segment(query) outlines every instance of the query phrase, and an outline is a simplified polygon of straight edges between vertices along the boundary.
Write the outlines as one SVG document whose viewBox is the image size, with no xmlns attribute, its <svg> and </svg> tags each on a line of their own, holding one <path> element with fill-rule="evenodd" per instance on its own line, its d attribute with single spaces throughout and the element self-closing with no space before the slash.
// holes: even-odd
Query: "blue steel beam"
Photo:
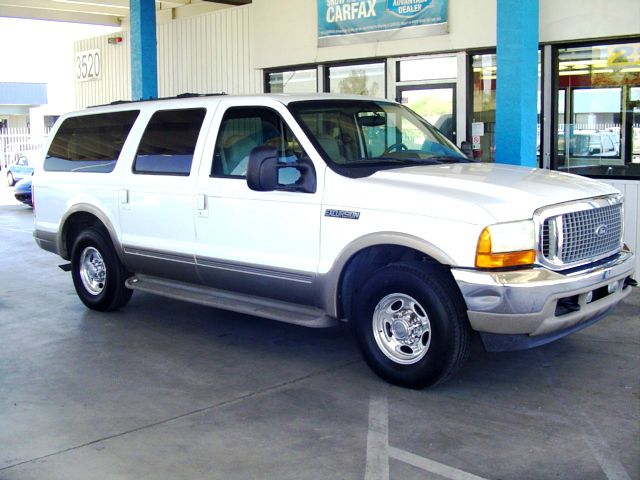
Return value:
<svg viewBox="0 0 640 480">
<path fill-rule="evenodd" d="M 539 0 L 497 0 L 497 74 L 496 97 L 496 162 L 528 166 L 533 167 L 537 166 L 536 151 L 538 67 L 538 44 Z"/>
<path fill-rule="evenodd" d="M 157 55 L 155 0 L 130 0 L 131 48 L 132 100 L 150 99 L 157 98 L 158 94 L 157 77 Z"/>
</svg>

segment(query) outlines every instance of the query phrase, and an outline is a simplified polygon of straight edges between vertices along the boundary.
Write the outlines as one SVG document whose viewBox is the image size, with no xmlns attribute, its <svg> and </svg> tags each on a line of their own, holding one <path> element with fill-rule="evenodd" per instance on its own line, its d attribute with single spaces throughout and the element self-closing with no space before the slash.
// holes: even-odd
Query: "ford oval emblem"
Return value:
<svg viewBox="0 0 640 480">
<path fill-rule="evenodd" d="M 595 235 L 598 237 L 602 237 L 606 235 L 608 231 L 608 227 L 606 224 L 602 224 L 595 229 Z"/>
</svg>

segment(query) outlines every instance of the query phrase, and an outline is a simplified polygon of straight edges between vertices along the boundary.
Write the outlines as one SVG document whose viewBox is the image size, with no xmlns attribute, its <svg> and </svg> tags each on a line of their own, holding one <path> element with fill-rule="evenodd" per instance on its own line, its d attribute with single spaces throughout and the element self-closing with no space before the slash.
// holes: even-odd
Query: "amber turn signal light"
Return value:
<svg viewBox="0 0 640 480">
<path fill-rule="evenodd" d="M 492 248 L 491 233 L 489 228 L 485 228 L 482 232 L 478 240 L 475 264 L 477 268 L 490 268 L 488 269 L 531 265 L 535 262 L 536 256 L 535 250 L 528 250 L 505 252 L 493 252 Z"/>
</svg>

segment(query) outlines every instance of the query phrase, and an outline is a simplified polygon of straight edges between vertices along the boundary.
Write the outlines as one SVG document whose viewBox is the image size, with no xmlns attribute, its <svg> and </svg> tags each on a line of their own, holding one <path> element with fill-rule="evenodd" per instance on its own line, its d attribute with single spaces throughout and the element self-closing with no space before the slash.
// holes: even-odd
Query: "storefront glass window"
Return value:
<svg viewBox="0 0 640 480">
<path fill-rule="evenodd" d="M 334 93 L 354 94 L 385 98 L 385 62 L 377 63 L 342 66 L 332 66 L 328 68 L 328 82 L 329 92 Z"/>
<path fill-rule="evenodd" d="M 472 55 L 472 73 L 473 95 L 472 116 L 471 137 L 473 157 L 484 162 L 495 162 L 495 133 L 496 111 L 496 86 L 497 70 L 495 54 Z M 538 141 L 538 157 L 540 153 L 540 122 L 541 100 L 540 90 L 541 80 L 540 70 L 541 58 L 539 52 L 538 57 L 538 125 L 537 129 Z"/>
<path fill-rule="evenodd" d="M 472 60 L 473 99 L 471 135 L 472 139 L 472 149 L 474 158 L 486 162 L 495 162 L 495 133 L 496 111 L 496 54 L 483 54 L 481 55 L 473 55 Z"/>
<path fill-rule="evenodd" d="M 555 165 L 557 169 L 596 177 L 605 176 L 640 177 L 640 43 L 585 46 L 559 49 L 557 58 L 558 92 L 558 125 L 555 142 Z"/>
<path fill-rule="evenodd" d="M 317 71 L 314 67 L 313 69 L 306 69 L 286 71 L 276 72 L 267 73 L 267 88 L 269 93 L 315 93 L 317 90 Z"/>
</svg>

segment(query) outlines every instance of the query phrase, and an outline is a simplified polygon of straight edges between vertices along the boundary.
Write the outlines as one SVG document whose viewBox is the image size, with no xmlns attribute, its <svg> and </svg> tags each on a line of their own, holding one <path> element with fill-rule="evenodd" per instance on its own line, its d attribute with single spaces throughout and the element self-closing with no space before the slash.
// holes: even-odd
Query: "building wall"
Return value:
<svg viewBox="0 0 640 480">
<path fill-rule="evenodd" d="M 615 37 L 629 35 L 638 35 L 640 31 L 640 2 L 636 0 L 540 0 L 540 13 L 539 34 L 541 43 L 548 43 L 597 38 Z"/>
<path fill-rule="evenodd" d="M 496 32 L 496 0 L 449 0 L 449 34 L 394 41 L 356 44 L 336 47 L 317 48 L 317 23 L 316 0 L 280 0 L 276 2 L 269 0 L 253 0 L 252 22 L 257 64 L 259 68 L 270 68 L 280 66 L 363 58 L 382 57 L 432 52 L 444 52 L 460 50 L 468 48 L 481 48 L 495 46 Z M 288 39 L 296 48 L 283 48 L 282 38 Z M 264 22 L 264 18 L 270 18 L 274 21 Z"/>
<path fill-rule="evenodd" d="M 442 52 L 496 47 L 496 0 L 449 0 L 449 34 L 406 40 L 357 44 L 346 46 L 317 48 L 317 17 L 315 0 L 252 0 L 252 33 L 257 67 L 266 68 L 330 61 L 415 54 L 419 53 Z M 540 0 L 539 35 L 541 43 L 577 40 L 605 37 L 615 37 L 640 33 L 640 2 L 636 0 Z M 283 48 L 283 41 L 295 43 L 295 48 Z"/>
<path fill-rule="evenodd" d="M 317 48 L 316 0 L 253 0 L 252 4 L 174 20 L 158 25 L 158 76 L 160 96 L 170 96 L 185 92 L 204 93 L 224 92 L 231 93 L 257 93 L 262 91 L 262 69 L 268 68 L 366 58 L 389 57 L 438 52 L 449 52 L 496 47 L 496 0 L 449 0 L 449 34 L 413 39 L 359 44 L 337 47 Z M 640 34 L 640 3 L 636 0 L 562 0 L 540 0 L 540 42 L 545 43 Z M 130 49 L 128 26 L 124 25 L 123 43 L 115 45 L 107 44 L 107 36 L 89 39 L 75 43 L 75 51 L 101 49 L 104 64 L 102 79 L 76 84 L 76 106 L 80 108 L 130 98 Z"/>
<path fill-rule="evenodd" d="M 27 129 L 30 122 L 30 119 L 28 115 L 12 115 L 4 117 L 7 121 L 7 128 L 14 129 Z"/>
<path fill-rule="evenodd" d="M 259 93 L 262 89 L 262 73 L 254 68 L 250 40 L 250 20 L 251 6 L 221 10 L 160 24 L 157 29 L 158 47 L 158 82 L 159 96 L 163 97 L 186 93 Z M 100 49 L 103 60 L 102 78 L 95 80 L 76 83 L 76 107 L 80 109 L 90 106 L 131 99 L 130 35 L 127 24 L 120 35 L 124 40 L 118 44 L 108 44 L 108 38 L 116 35 L 103 36 L 76 42 L 74 52 L 96 49 Z"/>
<path fill-rule="evenodd" d="M 90 106 L 106 104 L 119 100 L 131 100 L 130 40 L 128 31 L 124 29 L 121 33 L 93 38 L 75 42 L 74 47 L 74 59 L 77 52 L 99 49 L 101 53 L 101 78 L 82 82 L 76 82 L 75 86 L 76 96 L 76 107 L 80 109 Z M 108 37 L 122 36 L 123 42 L 116 44 L 108 44 Z"/>
<path fill-rule="evenodd" d="M 173 96 L 184 92 L 201 93 L 259 93 L 262 88 L 261 72 L 254 69 L 253 65 L 250 31 L 250 20 L 251 6 L 227 9 L 207 14 L 182 19 L 158 25 L 158 80 L 160 97 Z"/>
</svg>

